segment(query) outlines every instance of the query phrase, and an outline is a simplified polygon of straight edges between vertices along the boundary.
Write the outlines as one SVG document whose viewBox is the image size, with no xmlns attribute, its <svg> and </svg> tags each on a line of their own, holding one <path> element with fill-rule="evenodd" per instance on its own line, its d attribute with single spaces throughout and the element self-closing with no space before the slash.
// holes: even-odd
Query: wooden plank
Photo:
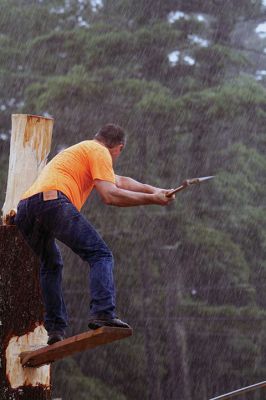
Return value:
<svg viewBox="0 0 266 400">
<path fill-rule="evenodd" d="M 45 364 L 49 364 L 55 361 L 69 356 L 77 352 L 81 352 L 85 350 L 94 348 L 98 346 L 102 345 L 131 336 L 133 332 L 132 329 L 109 327 L 103 327 L 96 330 L 91 330 L 66 339 L 61 341 L 34 351 L 24 352 L 20 354 L 21 363 L 23 367 L 39 367 Z"/>
</svg>

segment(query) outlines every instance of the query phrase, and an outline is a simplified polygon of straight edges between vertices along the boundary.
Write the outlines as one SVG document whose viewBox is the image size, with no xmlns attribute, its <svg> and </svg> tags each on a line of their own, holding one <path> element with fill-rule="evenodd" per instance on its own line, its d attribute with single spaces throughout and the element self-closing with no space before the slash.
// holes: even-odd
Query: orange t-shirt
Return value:
<svg viewBox="0 0 266 400">
<path fill-rule="evenodd" d="M 41 192 L 52 190 L 58 190 L 64 193 L 79 211 L 94 187 L 94 180 L 98 179 L 115 183 L 115 174 L 113 169 L 111 156 L 107 148 L 103 145 L 93 140 L 86 140 L 70 147 L 55 156 L 43 169 L 37 179 L 29 189 L 23 194 L 22 199 L 24 199 Z"/>
</svg>

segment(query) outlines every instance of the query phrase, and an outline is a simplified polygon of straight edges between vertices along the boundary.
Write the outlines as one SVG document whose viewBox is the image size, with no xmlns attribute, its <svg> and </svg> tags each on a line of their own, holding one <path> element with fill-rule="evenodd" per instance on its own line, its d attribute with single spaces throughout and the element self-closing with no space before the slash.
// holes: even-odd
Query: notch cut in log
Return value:
<svg viewBox="0 0 266 400">
<path fill-rule="evenodd" d="M 81 352 L 85 350 L 94 348 L 114 341 L 123 339 L 132 335 L 132 329 L 124 328 L 106 327 L 102 327 L 96 330 L 91 330 L 63 340 L 61 341 L 34 351 L 22 352 L 20 355 L 21 363 L 23 367 L 39 367 L 69 356 L 77 352 Z"/>
</svg>

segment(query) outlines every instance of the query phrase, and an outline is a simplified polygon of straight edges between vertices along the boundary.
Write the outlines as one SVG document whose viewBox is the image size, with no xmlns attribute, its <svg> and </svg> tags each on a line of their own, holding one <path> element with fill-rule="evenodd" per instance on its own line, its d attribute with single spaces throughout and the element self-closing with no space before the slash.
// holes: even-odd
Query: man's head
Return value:
<svg viewBox="0 0 266 400">
<path fill-rule="evenodd" d="M 94 137 L 94 139 L 95 139 L 105 145 L 108 149 L 114 161 L 117 157 L 118 157 L 124 147 L 126 142 L 126 138 L 124 130 L 118 125 L 110 123 L 106 125 L 105 125 L 98 131 Z"/>
</svg>

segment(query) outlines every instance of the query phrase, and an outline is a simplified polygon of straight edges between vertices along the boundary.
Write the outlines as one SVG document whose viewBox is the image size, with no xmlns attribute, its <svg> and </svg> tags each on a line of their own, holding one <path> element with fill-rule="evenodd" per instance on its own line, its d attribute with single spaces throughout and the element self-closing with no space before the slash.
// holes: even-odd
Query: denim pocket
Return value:
<svg viewBox="0 0 266 400">
<path fill-rule="evenodd" d="M 49 201 L 50 204 L 41 205 L 36 211 L 35 214 L 35 220 L 41 225 L 48 230 L 52 231 L 57 224 L 60 223 L 61 218 L 60 217 L 60 211 L 62 207 L 61 200 L 57 199 L 58 200 L 53 200 Z M 44 203 L 48 203 L 48 200 L 47 202 Z"/>
</svg>

